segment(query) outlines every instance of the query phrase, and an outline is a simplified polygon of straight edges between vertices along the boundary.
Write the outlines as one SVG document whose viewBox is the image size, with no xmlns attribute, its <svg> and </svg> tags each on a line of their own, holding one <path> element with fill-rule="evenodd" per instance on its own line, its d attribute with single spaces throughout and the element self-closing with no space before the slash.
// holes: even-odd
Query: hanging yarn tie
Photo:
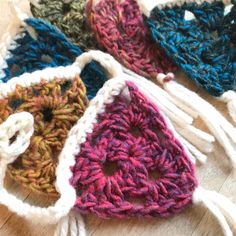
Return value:
<svg viewBox="0 0 236 236">
<path fill-rule="evenodd" d="M 18 86 L 16 82 L 28 83 L 47 75 L 50 81 L 59 74 L 72 79 L 74 74 L 79 75 L 86 64 L 95 59 L 101 63 L 112 76 L 98 92 L 96 96 L 90 103 L 83 115 L 69 132 L 63 148 L 58 158 L 58 164 L 56 168 L 56 179 L 55 184 L 60 196 L 54 205 L 44 208 L 30 205 L 18 199 L 6 190 L 3 183 L 7 166 L 15 160 L 18 156 L 2 156 L 0 160 L 0 203 L 6 206 L 12 211 L 33 222 L 38 222 L 46 224 L 58 224 L 54 235 L 61 236 L 76 235 L 85 236 L 85 225 L 79 213 L 93 213 L 103 218 L 125 218 L 133 216 L 152 217 L 167 217 L 179 212 L 191 203 L 196 204 L 202 204 L 212 212 L 221 226 L 225 236 L 233 236 L 226 218 L 231 218 L 232 222 L 236 225 L 236 207 L 229 199 L 218 193 L 203 189 L 199 184 L 195 176 L 195 168 L 186 146 L 182 145 L 178 134 L 170 123 L 169 119 L 162 114 L 158 107 L 157 102 L 162 95 L 157 93 L 155 89 L 148 92 L 149 86 L 143 79 L 138 79 L 122 72 L 122 67 L 110 56 L 98 51 L 91 51 L 81 55 L 72 66 L 47 69 L 22 76 L 21 80 L 13 79 L 7 84 L 1 84 L 0 88 L 5 88 L 5 94 Z M 116 163 L 116 168 L 111 172 L 106 171 L 106 166 L 112 163 Z M 140 203 L 132 203 L 133 199 L 142 199 Z M 152 179 L 152 172 L 160 173 Z M 15 118 L 9 117 L 7 121 L 10 125 L 9 119 Z"/>
<path fill-rule="evenodd" d="M 23 27 L 17 35 L 13 39 L 9 38 L 9 32 L 6 33 L 6 39 L 0 47 L 0 53 L 2 50 L 2 63 L 0 62 L 0 82 L 7 82 L 10 78 L 21 75 L 26 72 L 31 72 L 48 67 L 66 66 L 72 64 L 76 57 L 82 53 L 81 49 L 75 45 L 69 42 L 65 35 L 51 25 L 42 20 L 33 18 L 28 18 L 27 16 L 21 17 L 22 13 L 19 9 L 16 13 L 19 15 L 21 26 Z M 87 94 L 89 99 L 95 96 L 99 88 L 101 88 L 106 79 L 105 73 L 97 63 L 92 62 L 82 71 L 81 77 L 87 89 Z M 12 6 L 17 9 L 18 9 L 16 4 Z"/>
<path fill-rule="evenodd" d="M 229 112 L 235 121 L 235 106 L 233 105 L 235 97 L 227 94 L 235 90 L 236 67 L 235 66 L 236 61 L 235 34 L 235 0 L 229 5 L 230 1 L 200 1 L 196 2 L 192 1 L 184 1 L 178 2 L 173 0 L 166 3 L 155 1 L 149 1 L 137 0 L 141 10 L 145 15 L 145 22 L 150 32 L 153 39 L 159 47 L 161 47 L 173 62 L 195 82 L 197 86 L 201 87 L 210 94 L 228 103 Z"/>
<path fill-rule="evenodd" d="M 78 46 L 83 50 L 93 49 L 98 48 L 96 41 L 92 32 L 87 28 L 89 28 L 86 21 L 85 14 L 86 0 L 71 0 L 67 1 L 63 0 L 41 0 L 36 2 L 34 0 L 31 4 L 31 11 L 34 17 L 43 19 L 49 22 L 55 26 L 63 32 L 69 39 L 72 42 Z"/>
</svg>

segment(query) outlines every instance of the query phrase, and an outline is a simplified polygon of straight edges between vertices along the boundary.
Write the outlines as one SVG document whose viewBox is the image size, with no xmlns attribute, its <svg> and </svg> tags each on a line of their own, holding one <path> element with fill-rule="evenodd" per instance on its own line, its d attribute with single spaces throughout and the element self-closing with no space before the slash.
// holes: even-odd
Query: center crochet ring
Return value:
<svg viewBox="0 0 236 236">
<path fill-rule="evenodd" d="M 134 82 L 117 79 L 107 82 L 105 87 L 107 95 L 106 97 L 101 97 L 100 104 L 94 104 L 89 109 L 94 111 L 93 116 L 85 114 L 87 126 L 89 126 L 89 122 L 93 125 L 92 132 L 87 129 L 86 140 L 80 146 L 80 151 L 76 156 L 76 165 L 72 168 L 73 174 L 71 182 L 77 191 L 77 198 L 75 206 L 81 213 L 88 213 L 92 212 L 103 218 L 108 218 L 113 217 L 124 218 L 132 216 L 140 216 L 151 217 L 160 216 L 164 217 L 178 212 L 185 206 L 191 202 L 192 194 L 197 185 L 194 173 L 194 166 L 187 155 L 183 147 L 171 131 L 156 105 L 149 100 L 138 88 Z M 110 174 L 105 172 L 110 164 L 116 167 Z M 159 174 L 160 176 L 152 179 L 151 173 Z M 133 201 L 140 200 L 142 203 L 138 204 Z"/>
<path fill-rule="evenodd" d="M 181 69 L 199 86 L 203 88 L 212 95 L 218 97 L 230 90 L 235 91 L 236 75 L 236 2 L 233 0 L 201 0 L 197 1 L 187 0 L 180 1 L 176 0 L 161 1 L 155 0 L 137 0 L 140 6 L 141 11 L 146 15 L 145 20 L 152 36 L 157 45 L 161 47 L 177 66 Z M 230 1 L 233 4 L 229 5 Z"/>
<path fill-rule="evenodd" d="M 166 217 L 177 213 L 192 202 L 197 204 L 202 203 L 214 214 L 222 227 L 225 235 L 230 236 L 232 233 L 225 217 L 231 217 L 235 224 L 236 206 L 225 197 L 217 193 L 206 190 L 199 186 L 195 174 L 194 166 L 189 151 L 180 141 L 179 136 L 167 118 L 164 117 L 158 107 L 157 89 L 149 90 L 148 82 L 123 73 L 122 68 L 111 56 L 97 51 L 82 54 L 72 66 L 47 69 L 22 76 L 21 80 L 12 79 L 6 84 L 2 84 L 1 96 L 5 97 L 17 89 L 22 89 L 15 83 L 20 81 L 22 87 L 27 87 L 27 84 L 37 84 L 43 78 L 49 78 L 41 93 L 42 98 L 50 86 L 58 78 L 65 78 L 73 84 L 72 89 L 81 88 L 79 95 L 82 96 L 77 109 L 82 112 L 86 104 L 86 99 L 83 95 L 83 87 L 80 80 L 74 86 L 75 74 L 79 75 L 84 66 L 93 59 L 97 60 L 113 78 L 107 81 L 90 103 L 82 116 L 69 132 L 63 148 L 58 158 L 55 186 L 60 195 L 55 204 L 45 208 L 30 205 L 18 199 L 7 191 L 4 187 L 4 179 L 7 165 L 15 161 L 20 154 L 24 153 L 29 144 L 29 139 L 32 133 L 32 115 L 28 113 L 14 113 L 0 126 L 0 130 L 9 134 L 8 138 L 12 137 L 15 132 L 20 131 L 14 143 L 1 137 L 0 182 L 0 202 L 14 212 L 32 221 L 48 224 L 59 223 L 55 235 L 85 235 L 84 223 L 79 213 L 93 213 L 103 218 L 122 218 L 134 216 L 153 217 Z M 53 94 L 58 91 L 68 94 L 62 85 L 67 82 L 60 80 Z M 39 115 L 33 118 L 53 120 L 52 114 L 48 112 L 46 117 L 42 110 Z M 115 162 L 116 168 L 111 174 L 107 173 L 105 166 Z M 19 150 L 12 150 L 10 145 L 23 147 Z M 158 172 L 159 176 L 152 178 L 152 172 Z M 134 199 L 138 199 L 142 202 L 137 204 Z M 71 92 L 68 101 L 75 94 Z M 3 155 L 3 149 L 9 155 Z M 70 212 L 73 207 L 75 212 Z M 25 116 L 26 120 L 21 118 Z"/>
<path fill-rule="evenodd" d="M 33 117 L 34 123 L 33 127 L 34 131 L 31 137 L 26 137 L 30 139 L 30 143 L 25 151 L 19 156 L 17 160 L 8 167 L 8 171 L 11 177 L 20 183 L 38 192 L 45 193 L 52 195 L 57 195 L 54 185 L 55 179 L 55 171 L 58 160 L 58 155 L 62 149 L 68 132 L 77 121 L 83 114 L 87 105 L 86 88 L 78 75 L 69 76 L 64 73 L 60 74 L 60 69 L 58 73 L 50 76 L 50 69 L 40 76 L 36 73 L 31 76 L 27 74 L 1 85 L 0 92 L 0 127 L 1 133 L 0 137 L 1 143 L 0 145 L 1 155 L 12 150 L 11 157 L 17 149 L 14 145 L 19 141 L 19 137 L 21 126 L 17 132 L 12 131 L 16 125 L 20 126 L 26 120 L 22 114 L 30 113 Z M 6 122 L 10 119 L 17 118 L 21 113 L 21 119 L 14 124 L 10 123 L 6 130 L 8 131 L 3 133 L 3 127 L 6 127 Z M 7 148 L 3 144 L 3 140 L 8 143 Z M 27 138 L 22 135 L 22 139 Z"/>
</svg>

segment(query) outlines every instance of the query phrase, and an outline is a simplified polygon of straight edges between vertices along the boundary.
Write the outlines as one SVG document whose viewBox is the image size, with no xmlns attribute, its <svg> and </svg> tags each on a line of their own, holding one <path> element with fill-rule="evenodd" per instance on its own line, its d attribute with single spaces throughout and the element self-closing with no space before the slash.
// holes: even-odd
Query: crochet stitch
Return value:
<svg viewBox="0 0 236 236">
<path fill-rule="evenodd" d="M 125 217 L 135 215 L 150 217 L 159 216 L 164 217 L 176 213 L 191 202 L 195 204 L 202 204 L 209 209 L 219 222 L 225 236 L 233 236 L 226 218 L 231 218 L 234 225 L 236 224 L 236 207 L 229 199 L 218 193 L 206 190 L 199 186 L 194 174 L 194 166 L 187 148 L 178 141 L 179 134 L 174 129 L 169 121 L 157 108 L 157 104 L 161 104 L 162 96 L 157 93 L 159 87 L 153 87 L 149 90 L 152 83 L 144 79 L 137 78 L 124 73 L 121 66 L 109 55 L 96 51 L 91 51 L 80 56 L 72 66 L 47 69 L 22 76 L 20 81 L 15 77 L 5 86 L 0 86 L 0 96 L 13 90 L 18 81 L 26 86 L 29 80 L 34 83 L 42 77 L 47 77 L 48 82 L 59 75 L 65 78 L 72 79 L 75 74 L 79 75 L 86 64 L 93 59 L 99 61 L 101 65 L 105 67 L 112 77 L 98 92 L 96 96 L 90 103 L 84 114 L 73 127 L 70 131 L 58 159 L 55 184 L 60 195 L 56 203 L 51 206 L 43 208 L 28 204 L 17 198 L 6 190 L 3 183 L 7 166 L 16 160 L 19 153 L 19 149 L 11 150 L 12 146 L 19 146 L 21 154 L 29 143 L 29 138 L 32 132 L 32 114 L 25 112 L 10 115 L 5 122 L 0 125 L 0 156 L 0 203 L 6 206 L 12 211 L 36 223 L 53 224 L 58 223 L 55 235 L 86 235 L 84 222 L 81 216 L 72 210 L 73 206 L 80 207 L 80 203 L 84 204 L 85 212 L 94 212 L 102 217 Z M 105 161 L 117 161 L 117 170 L 112 174 L 106 174 L 106 179 L 101 173 L 101 169 Z M 6 132 L 8 138 L 18 130 L 19 134 L 16 140 L 9 146 L 8 140 L 4 139 L 2 132 Z M 159 170 L 161 175 L 157 180 L 147 180 L 147 175 L 152 169 L 155 171 Z M 132 204 L 129 195 L 134 198 L 144 196 L 146 202 L 142 204 Z M 76 184 L 76 190 L 70 185 L 69 180 Z M 83 201 L 76 201 L 77 196 L 83 197 Z M 102 205 L 99 201 L 108 201 Z M 11 155 L 4 155 L 9 151 Z M 76 175 L 73 176 L 72 169 Z M 90 145 L 94 147 L 93 151 Z M 87 181 L 83 178 L 87 177 Z"/>
<path fill-rule="evenodd" d="M 76 165 L 72 168 L 73 176 L 71 182 L 76 189 L 78 194 L 75 206 L 81 213 L 94 213 L 100 217 L 105 218 L 117 217 L 118 218 L 124 218 L 135 216 L 155 217 L 157 216 L 166 217 L 178 212 L 191 202 L 192 194 L 197 185 L 193 164 L 187 156 L 182 146 L 174 136 L 160 113 L 158 108 L 145 97 L 139 90 L 135 84 L 131 82 L 126 82 L 127 90 L 130 97 L 128 101 L 126 97 L 121 94 L 118 95 L 112 103 L 107 105 L 105 111 L 99 114 L 97 122 L 93 127 L 93 132 L 87 134 L 86 141 L 80 146 L 80 152 L 76 157 Z M 108 176 L 104 171 L 106 165 L 110 165 L 116 163 L 116 169 Z M 150 173 L 159 173 L 159 177 L 155 179 L 150 179 Z M 133 203 L 133 199 L 139 199 L 143 202 L 139 204 Z"/>
<path fill-rule="evenodd" d="M 98 48 L 96 41 L 93 34 L 89 29 L 86 21 L 85 14 L 86 0 L 71 0 L 67 1 L 61 0 L 40 0 L 36 5 L 30 4 L 32 14 L 37 18 L 41 18 L 48 21 L 62 31 L 70 40 L 70 41 L 79 46 L 82 50 L 86 50 L 94 48 Z"/>
<path fill-rule="evenodd" d="M 9 93 L 7 97 L 0 100 L 0 123 L 3 123 L 10 115 L 26 111 L 33 115 L 34 121 L 34 133 L 31 138 L 29 147 L 27 149 L 12 165 L 9 165 L 8 170 L 10 176 L 18 182 L 31 189 L 38 192 L 53 195 L 57 194 L 54 184 L 55 180 L 55 171 L 58 160 L 57 157 L 63 147 L 68 132 L 82 115 L 87 105 L 86 91 L 81 79 L 77 76 L 72 81 L 61 78 L 57 78 L 50 82 L 48 82 L 42 79 L 39 83 L 26 88 L 17 84 L 14 92 Z M 11 144 L 15 139 L 18 133 L 10 139 Z"/>
<path fill-rule="evenodd" d="M 199 86 L 203 88 L 209 93 L 214 96 L 220 96 L 225 92 L 231 90 L 235 91 L 236 77 L 236 52 L 235 37 L 236 1 L 231 1 L 234 5 L 229 12 L 225 11 L 226 7 L 222 1 L 199 1 L 202 3 L 197 3 L 190 1 L 186 1 L 186 3 L 172 6 L 163 6 L 161 9 L 158 5 L 152 9 L 145 21 L 151 33 L 152 37 L 155 41 L 177 65 Z M 144 1 L 139 1 L 141 6 L 141 4 L 145 5 Z M 187 15 L 191 15 L 188 20 Z"/>
<path fill-rule="evenodd" d="M 33 18 L 28 18 L 23 21 L 27 25 L 23 28 L 22 32 L 17 35 L 9 50 L 7 57 L 5 59 L 5 64 L 3 67 L 3 77 L 0 73 L 0 81 L 7 82 L 10 78 L 21 75 L 26 72 L 31 72 L 48 67 L 66 66 L 73 63 L 75 58 L 83 52 L 79 48 L 68 41 L 64 34 L 59 31 L 51 25 L 42 20 Z M 106 79 L 105 73 L 101 67 L 94 62 L 92 62 L 86 66 L 81 75 L 81 77 L 87 89 L 87 94 L 89 99 L 95 96 L 99 88 L 101 88 Z"/>
<path fill-rule="evenodd" d="M 122 1 L 112 0 L 99 0 L 95 6 L 93 6 L 93 0 L 89 0 L 87 8 L 87 14 L 89 22 L 98 42 L 105 47 L 107 51 L 115 57 L 125 66 L 135 72 L 146 77 L 155 79 L 158 73 L 174 71 L 175 67 L 165 56 L 162 50 L 159 49 L 152 40 L 143 22 L 143 20 L 137 4 L 134 0 L 126 0 Z"/>
</svg>

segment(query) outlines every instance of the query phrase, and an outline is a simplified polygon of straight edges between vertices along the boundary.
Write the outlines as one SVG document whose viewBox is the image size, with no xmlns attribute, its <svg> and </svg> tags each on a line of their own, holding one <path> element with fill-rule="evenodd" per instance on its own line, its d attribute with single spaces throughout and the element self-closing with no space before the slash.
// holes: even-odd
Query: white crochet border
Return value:
<svg viewBox="0 0 236 236">
<path fill-rule="evenodd" d="M 231 3 L 231 0 L 137 0 L 140 10 L 144 15 L 149 16 L 153 8 L 157 7 L 160 9 L 167 7 L 181 6 L 186 3 L 193 3 L 202 4 L 203 2 L 207 2 L 211 3 L 214 2 L 221 1 L 226 5 Z"/>
<path fill-rule="evenodd" d="M 11 11 L 13 19 L 11 19 L 11 22 L 7 29 L 6 33 L 2 36 L 0 44 L 0 79 L 2 79 L 5 75 L 4 69 L 8 67 L 7 62 L 6 64 L 6 59 L 10 58 L 12 55 L 9 50 L 11 50 L 15 49 L 18 45 L 16 42 L 17 39 L 24 37 L 24 30 L 27 30 L 27 25 L 25 21 L 25 20 L 30 17 L 18 7 L 19 3 L 23 0 L 8 0 L 9 7 Z M 28 31 L 32 36 L 34 38 L 37 36 L 33 34 L 35 33 L 32 27 L 28 27 Z M 13 35 L 9 32 L 14 28 L 15 32 L 16 31 L 14 35 Z M 1 84 L 3 82 L 1 81 L 0 81 Z"/>
<path fill-rule="evenodd" d="M 57 181 L 58 190 L 61 194 L 60 200 L 55 204 L 57 205 L 47 208 L 49 209 L 35 207 L 23 202 L 7 192 L 3 187 L 3 180 L 7 166 L 7 164 L 12 162 L 22 153 L 23 153 L 28 146 L 30 142 L 31 135 L 33 134 L 33 118 L 31 114 L 27 112 L 20 112 L 12 115 L 4 122 L 0 125 L 0 147 L 2 160 L 0 161 L 1 171 L 0 176 L 2 177 L 0 181 L 0 202 L 8 207 L 12 211 L 22 216 L 26 216 L 28 218 L 42 222 L 49 223 L 55 223 L 62 217 L 65 210 L 68 212 L 71 208 L 75 200 L 75 196 L 74 189 L 64 182 L 64 178 L 68 180 L 71 176 L 71 172 L 69 171 L 69 167 L 74 164 L 73 160 L 68 159 L 64 156 L 71 152 L 69 151 L 59 156 L 59 160 L 58 169 L 63 169 L 63 171 L 57 171 L 57 174 L 59 181 Z M 63 78 L 67 80 L 72 80 L 75 76 L 80 74 L 81 70 L 79 67 L 71 66 L 66 67 L 48 68 L 41 71 L 36 71 L 32 73 L 27 73 L 12 79 L 5 83 L 0 84 L 0 99 L 6 98 L 8 94 L 14 91 L 17 85 L 20 85 L 24 87 L 28 87 L 38 83 L 43 79 L 49 82 L 57 78 Z M 9 144 L 8 140 L 18 131 L 19 133 L 15 142 L 6 148 Z M 38 218 L 38 212 L 41 212 L 41 217 Z M 58 208 L 61 209 L 58 214 Z"/>
<path fill-rule="evenodd" d="M 14 78 L 5 85 L 0 85 L 0 89 L 2 98 L 6 97 L 9 92 L 14 91 L 16 84 L 19 83 L 23 86 L 29 86 L 38 82 L 42 78 L 50 81 L 57 77 L 70 78 L 81 72 L 85 65 L 93 59 L 97 60 L 112 75 L 113 79 L 107 81 L 97 94 L 97 96 L 91 101 L 89 106 L 82 117 L 70 131 L 62 151 L 59 156 L 59 160 L 56 172 L 56 188 L 61 195 L 58 201 L 52 206 L 46 208 L 36 207 L 22 201 L 7 192 L 4 186 L 4 179 L 7 165 L 15 160 L 18 156 L 2 156 L 0 160 L 0 203 L 6 206 L 12 211 L 35 222 L 50 224 L 56 223 L 60 220 L 58 233 L 56 230 L 56 235 L 60 235 L 68 231 L 68 226 L 74 226 L 69 230 L 77 235 L 79 231 L 81 235 L 85 235 L 84 225 L 81 218 L 78 217 L 78 231 L 74 227 L 76 223 L 74 219 L 70 219 L 69 212 L 73 206 L 76 199 L 76 193 L 74 188 L 69 183 L 69 179 L 73 176 L 70 167 L 75 164 L 75 155 L 79 153 L 81 144 L 86 141 L 86 134 L 93 132 L 93 126 L 97 121 L 97 115 L 105 110 L 106 104 L 112 103 L 115 97 L 123 91 L 123 94 L 129 98 L 129 93 L 125 89 L 127 80 L 135 83 L 141 92 L 151 100 L 155 104 L 157 104 L 158 89 L 150 83 L 133 75 L 133 73 L 126 70 L 128 74 L 124 74 L 119 63 L 114 60 L 110 55 L 97 51 L 91 51 L 81 55 L 72 66 L 46 69 L 40 72 L 39 71 L 22 75 L 20 78 Z M 197 187 L 193 194 L 193 203 L 203 203 L 216 217 L 223 229 L 225 235 L 233 235 L 226 220 L 225 216 L 230 217 L 235 221 L 236 215 L 236 206 L 225 197 L 217 193 Z M 177 138 L 178 136 L 168 119 L 163 117 L 167 124 Z M 15 125 L 21 126 L 18 121 L 24 120 L 24 114 L 16 120 Z M 14 118 L 10 117 L 4 124 L 14 124 Z M 28 131 L 27 124 L 23 122 L 24 126 L 23 132 Z M 32 121 L 30 116 L 25 120 Z"/>
<path fill-rule="evenodd" d="M 14 26 L 14 24 L 7 29 L 7 32 L 2 36 L 0 46 L 0 79 L 1 79 L 5 76 L 5 72 L 3 70 L 7 68 L 8 66 L 6 62 L 6 60 L 10 58 L 12 55 L 10 51 L 11 50 L 15 49 L 18 45 L 16 42 L 16 40 L 23 37 L 24 35 L 23 30 L 19 30 L 16 34 L 17 35 L 11 35 L 10 30 L 13 26 L 17 28 L 18 29 L 20 29 L 20 25 Z M 1 81 L 0 81 L 1 84 L 3 82 Z"/>
<path fill-rule="evenodd" d="M 57 223 L 63 216 L 67 215 L 73 206 L 76 199 L 76 193 L 73 187 L 69 184 L 69 180 L 72 176 L 71 169 L 69 168 L 75 164 L 74 155 L 78 153 L 78 145 L 85 141 L 85 137 L 78 139 L 78 137 L 81 133 L 81 129 L 89 132 L 88 127 L 81 127 L 79 130 L 79 123 L 72 128 L 69 133 L 63 149 L 58 158 L 59 159 L 56 171 L 56 186 L 57 190 L 60 194 L 60 197 L 54 205 L 47 208 L 42 208 L 33 206 L 18 199 L 7 191 L 4 187 L 4 178 L 8 163 L 11 163 L 18 157 L 19 153 L 13 151 L 4 155 L 4 148 L 11 149 L 6 132 L 10 137 L 16 130 L 20 132 L 13 145 L 24 144 L 24 148 L 28 148 L 30 138 L 33 132 L 32 129 L 33 123 L 31 114 L 26 112 L 12 114 L 7 120 L 0 125 L 0 147 L 1 151 L 0 168 L 0 203 L 8 207 L 10 210 L 35 222 L 39 222 L 49 224 Z M 7 97 L 9 93 L 13 92 L 17 84 L 26 87 L 39 83 L 43 79 L 47 81 L 51 81 L 57 77 L 64 78 L 69 80 L 80 74 L 85 65 L 93 59 L 97 59 L 107 70 L 111 74 L 115 76 L 122 73 L 122 69 L 119 63 L 114 60 L 110 55 L 97 51 L 90 51 L 92 52 L 82 54 L 79 58 L 73 65 L 65 67 L 49 68 L 31 73 L 26 73 L 19 77 L 15 77 L 4 84 L 0 84 L 0 99 Z M 99 95 L 95 100 L 101 101 Z M 85 113 L 89 115 L 89 110 Z"/>
<path fill-rule="evenodd" d="M 81 144 L 86 141 L 87 134 L 92 132 L 94 123 L 97 123 L 97 114 L 104 112 L 106 105 L 114 101 L 114 97 L 118 95 L 123 91 L 125 96 L 129 96 L 125 89 L 127 80 L 133 82 L 139 87 L 140 91 L 146 95 L 154 104 L 157 104 L 154 98 L 157 90 L 149 91 L 145 82 L 137 79 L 123 73 L 122 70 L 121 65 L 113 59 L 110 55 L 97 51 L 90 51 L 90 52 L 82 54 L 72 66 L 53 68 L 48 68 L 43 70 L 25 74 L 17 78 L 14 78 L 5 84 L 0 84 L 0 98 L 5 98 L 10 92 L 14 91 L 17 84 L 27 87 L 28 86 L 38 83 L 42 78 L 48 81 L 50 81 L 57 77 L 69 79 L 73 78 L 76 74 L 80 74 L 81 71 L 87 63 L 94 59 L 100 62 L 114 78 L 107 81 L 97 94 L 97 95 L 90 103 L 84 114 L 79 120 L 75 126 L 70 130 L 64 146 L 58 158 L 58 165 L 56 169 L 56 176 L 57 176 L 55 185 L 57 190 L 60 194 L 60 197 L 54 205 L 47 208 L 40 208 L 23 202 L 7 192 L 7 191 L 4 187 L 4 178 L 7 165 L 15 160 L 18 156 L 4 156 L 0 161 L 0 203 L 8 207 L 10 210 L 35 222 L 39 222 L 48 224 L 52 224 L 58 222 L 63 217 L 67 215 L 73 206 L 76 199 L 76 193 L 74 188 L 69 183 L 69 179 L 73 176 L 70 167 L 75 164 L 75 155 L 79 153 Z M 170 130 L 174 133 L 177 139 L 178 135 L 168 119 L 163 116 Z M 18 119 L 17 122 L 25 118 Z M 15 118 L 9 117 L 10 120 Z M 184 151 L 188 154 L 187 150 Z M 25 123 L 24 130 L 26 125 Z"/>
</svg>

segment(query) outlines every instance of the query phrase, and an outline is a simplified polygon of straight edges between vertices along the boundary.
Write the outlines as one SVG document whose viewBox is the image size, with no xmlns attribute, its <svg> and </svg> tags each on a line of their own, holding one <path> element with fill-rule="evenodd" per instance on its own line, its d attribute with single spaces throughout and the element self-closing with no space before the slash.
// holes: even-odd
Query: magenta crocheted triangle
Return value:
<svg viewBox="0 0 236 236">
<path fill-rule="evenodd" d="M 86 140 L 80 147 L 80 152 L 76 157 L 76 165 L 72 168 L 73 174 L 71 184 L 77 189 L 77 199 L 74 207 L 81 213 L 94 213 L 98 216 L 104 218 L 116 217 L 119 218 L 125 218 L 135 216 L 154 217 L 158 216 L 163 217 L 167 217 L 180 211 L 191 202 L 193 192 L 198 184 L 195 175 L 194 166 L 187 155 L 182 145 L 175 137 L 173 133 L 169 128 L 158 108 L 146 97 L 141 93 L 134 83 L 130 82 L 126 82 L 127 87 L 130 95 L 129 101 L 122 93 L 115 97 L 113 103 L 106 105 L 105 111 L 99 114 L 96 122 L 93 127 L 93 132 L 88 134 Z M 116 166 L 112 173 L 106 174 L 106 166 L 114 164 Z M 153 179 L 150 175 L 154 172 L 159 173 L 159 176 Z"/>
<path fill-rule="evenodd" d="M 168 59 L 163 51 L 154 42 L 149 34 L 148 29 L 145 25 L 138 5 L 135 0 L 126 0 L 122 1 L 112 0 L 104 0 L 96 1 L 95 7 L 93 5 L 94 1 L 90 0 L 87 5 L 86 12 L 89 23 L 98 43 L 108 51 L 112 55 L 116 58 L 125 66 L 136 73 L 146 77 L 155 79 L 158 73 L 164 73 L 176 71 L 176 66 Z"/>
</svg>

